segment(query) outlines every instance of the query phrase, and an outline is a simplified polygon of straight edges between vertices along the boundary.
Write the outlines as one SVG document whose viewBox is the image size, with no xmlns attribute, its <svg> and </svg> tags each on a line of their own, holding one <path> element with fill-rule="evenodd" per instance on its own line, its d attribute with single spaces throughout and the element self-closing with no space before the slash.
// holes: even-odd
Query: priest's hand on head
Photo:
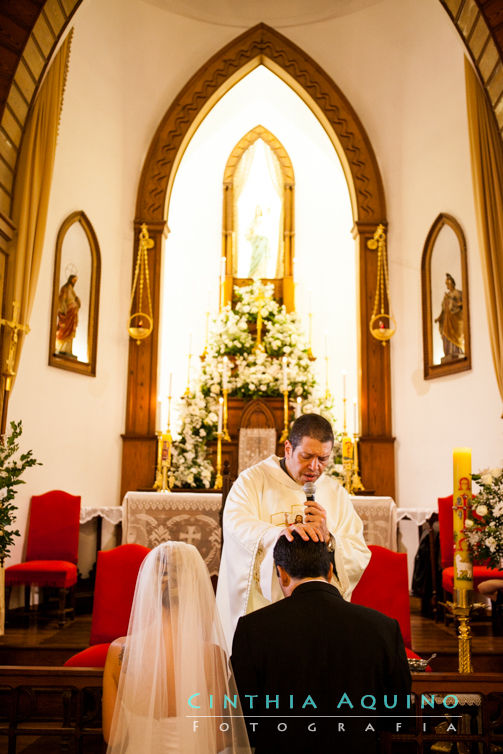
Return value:
<svg viewBox="0 0 503 754">
<path fill-rule="evenodd" d="M 292 532 L 296 531 L 300 535 L 303 540 L 307 541 L 311 539 L 316 542 L 319 541 L 324 541 L 322 530 L 315 525 L 310 523 L 298 523 L 296 524 L 291 524 L 280 531 L 278 538 L 284 535 L 289 541 L 293 541 Z"/>
<path fill-rule="evenodd" d="M 305 512 L 304 519 L 305 523 L 314 526 L 321 534 L 320 540 L 327 542 L 330 537 L 326 521 L 327 514 L 325 509 L 318 503 L 316 501 L 308 500 L 305 504 Z"/>
</svg>

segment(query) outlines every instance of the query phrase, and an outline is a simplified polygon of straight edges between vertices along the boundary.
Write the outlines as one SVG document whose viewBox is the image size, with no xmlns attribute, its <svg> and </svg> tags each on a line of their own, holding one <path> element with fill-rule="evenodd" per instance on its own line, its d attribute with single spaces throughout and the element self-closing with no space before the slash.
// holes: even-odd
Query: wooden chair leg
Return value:
<svg viewBox="0 0 503 754">
<path fill-rule="evenodd" d="M 64 626 L 65 622 L 65 616 L 66 594 L 67 590 L 64 588 L 59 588 L 59 595 L 58 618 L 58 623 L 59 627 Z"/>
<path fill-rule="evenodd" d="M 30 610 L 31 585 L 27 584 L 24 588 L 24 600 L 25 610 L 28 611 Z"/>
</svg>

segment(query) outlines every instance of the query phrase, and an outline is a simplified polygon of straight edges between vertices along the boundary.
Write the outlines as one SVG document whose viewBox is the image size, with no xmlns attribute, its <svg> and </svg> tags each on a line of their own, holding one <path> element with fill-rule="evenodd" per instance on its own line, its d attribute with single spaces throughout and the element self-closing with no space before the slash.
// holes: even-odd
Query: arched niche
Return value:
<svg viewBox="0 0 503 754">
<path fill-rule="evenodd" d="M 307 54 L 279 32 L 260 23 L 236 38 L 218 52 L 195 73 L 176 97 L 162 119 L 152 139 L 142 171 L 137 196 L 133 261 L 136 257 L 137 238 L 142 223 L 146 223 L 154 245 L 149 255 L 154 321 L 153 335 L 139 347 L 131 341 L 129 350 L 126 425 L 123 437 L 122 491 L 152 487 L 156 457 L 156 412 L 161 263 L 162 241 L 167 232 L 167 210 L 178 165 L 192 136 L 213 105 L 238 81 L 259 65 L 264 65 L 293 89 L 316 115 L 337 151 L 346 177 L 354 218 L 353 234 L 357 248 L 358 272 L 360 426 L 361 430 L 360 459 L 365 487 L 381 494 L 394 495 L 395 482 L 391 408 L 390 347 L 385 348 L 370 335 L 368 325 L 372 312 L 377 273 L 377 254 L 366 246 L 379 224 L 387 225 L 383 186 L 376 158 L 365 130 L 348 100 L 325 71 Z"/>
<path fill-rule="evenodd" d="M 281 220 L 282 250 L 282 275 L 267 281 L 275 285 L 275 298 L 286 306 L 287 311 L 292 311 L 294 306 L 293 260 L 294 254 L 294 205 L 295 180 L 292 162 L 286 150 L 279 140 L 267 129 L 259 124 L 243 136 L 231 151 L 224 170 L 223 187 L 223 209 L 222 246 L 225 259 L 225 274 L 223 284 L 223 306 L 231 301 L 234 285 L 246 285 L 253 281 L 249 278 L 239 278 L 237 265 L 235 177 L 237 169 L 245 152 L 260 139 L 269 147 L 277 159 L 281 172 L 282 194 L 282 216 Z"/>
<path fill-rule="evenodd" d="M 63 222 L 58 232 L 54 269 L 52 307 L 49 350 L 49 365 L 89 376 L 96 376 L 97 343 L 101 262 L 101 257 L 97 236 L 89 219 L 83 211 L 77 211 L 70 214 Z M 64 333 L 64 340 L 57 340 Z"/>
<path fill-rule="evenodd" d="M 440 213 L 434 222 L 428 234 L 423 251 L 421 265 L 423 334 L 424 378 L 431 379 L 471 369 L 471 355 L 467 253 L 465 237 L 459 222 L 452 216 L 446 213 Z"/>
</svg>

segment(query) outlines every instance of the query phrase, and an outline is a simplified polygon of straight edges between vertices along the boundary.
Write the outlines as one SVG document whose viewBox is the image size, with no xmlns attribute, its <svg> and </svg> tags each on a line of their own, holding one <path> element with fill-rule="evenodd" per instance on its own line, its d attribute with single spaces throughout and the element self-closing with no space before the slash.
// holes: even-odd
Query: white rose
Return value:
<svg viewBox="0 0 503 754">
<path fill-rule="evenodd" d="M 490 485 L 492 484 L 494 480 L 492 475 L 490 472 L 486 472 L 481 475 L 481 479 L 480 480 L 482 484 L 486 485 Z"/>
<path fill-rule="evenodd" d="M 465 523 L 465 527 L 468 528 L 472 527 L 474 524 L 473 520 L 469 519 L 466 519 Z"/>
<path fill-rule="evenodd" d="M 488 548 L 489 546 L 490 551 L 493 552 L 495 551 L 497 544 L 496 539 L 495 541 L 494 537 L 489 537 L 486 541 L 485 543 Z"/>
<path fill-rule="evenodd" d="M 483 516 L 487 515 L 488 510 L 486 506 L 482 504 L 477 506 L 475 510 L 477 514 L 478 515 L 483 517 Z"/>
</svg>

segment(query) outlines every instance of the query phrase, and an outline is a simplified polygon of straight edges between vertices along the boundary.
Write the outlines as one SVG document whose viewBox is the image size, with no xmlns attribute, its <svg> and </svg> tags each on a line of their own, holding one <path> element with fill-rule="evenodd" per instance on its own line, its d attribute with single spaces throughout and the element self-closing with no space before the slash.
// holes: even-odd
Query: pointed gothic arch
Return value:
<svg viewBox="0 0 503 754">
<path fill-rule="evenodd" d="M 262 23 L 239 36 L 219 51 L 195 73 L 171 104 L 161 121 L 153 138 L 142 170 L 137 197 L 133 259 L 136 254 L 136 239 L 142 223 L 146 223 L 154 243 L 149 259 L 154 319 L 153 335 L 139 347 L 131 341 L 129 351 L 126 426 L 123 438 L 122 491 L 151 487 L 156 459 L 156 439 L 155 430 L 162 242 L 167 232 L 167 209 L 176 172 L 188 143 L 204 118 L 218 100 L 238 81 L 259 65 L 263 65 L 292 87 L 319 119 L 338 154 L 345 174 L 351 201 L 354 222 L 353 231 L 358 257 L 359 367 L 361 422 L 360 460 L 365 485 L 380 494 L 395 495 L 394 452 L 391 422 L 390 346 L 384 347 L 370 335 L 368 325 L 372 311 L 377 269 L 376 254 L 366 246 L 379 223 L 387 226 L 384 190 L 376 158 L 364 128 L 348 100 L 327 73 L 307 54 L 282 34 Z"/>
<path fill-rule="evenodd" d="M 282 240 L 282 278 L 274 280 L 275 290 L 275 298 L 286 306 L 287 311 L 294 310 L 294 289 L 293 274 L 294 236 L 295 176 L 290 156 L 278 138 L 262 125 L 257 125 L 243 136 L 234 147 L 229 156 L 224 171 L 223 192 L 222 248 L 226 263 L 224 286 L 224 305 L 231 301 L 234 284 L 247 284 L 252 281 L 246 278 L 241 281 L 237 278 L 236 241 L 236 232 L 235 177 L 237 169 L 244 154 L 259 139 L 266 143 L 276 157 L 280 167 L 283 187 L 281 228 Z"/>
</svg>

